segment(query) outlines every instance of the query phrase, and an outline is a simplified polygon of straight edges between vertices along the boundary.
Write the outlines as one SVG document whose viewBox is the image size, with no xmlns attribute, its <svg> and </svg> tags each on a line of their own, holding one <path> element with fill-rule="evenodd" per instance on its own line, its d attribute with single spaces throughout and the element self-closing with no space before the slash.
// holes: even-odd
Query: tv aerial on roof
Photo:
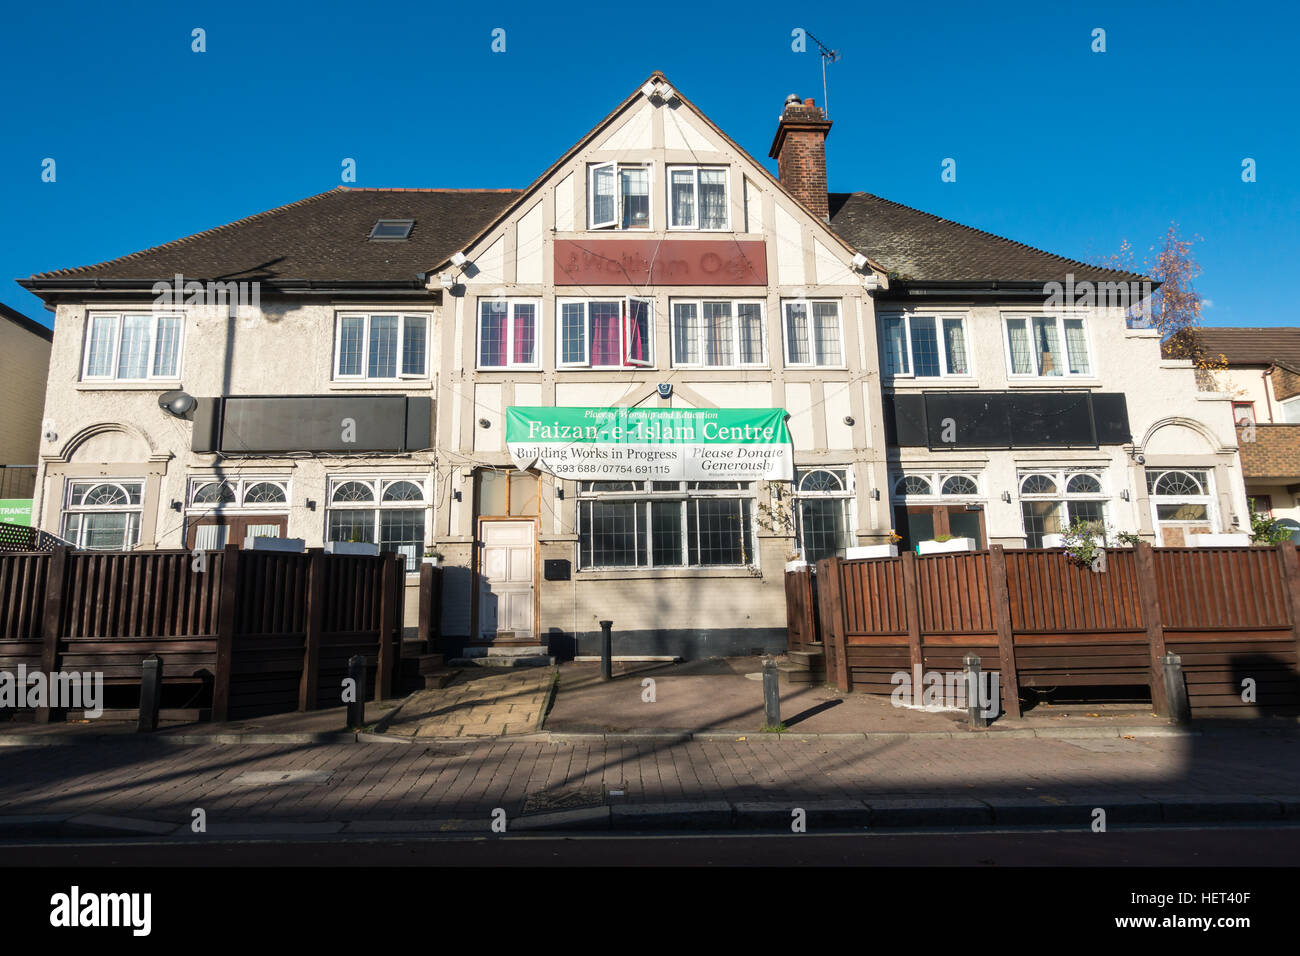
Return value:
<svg viewBox="0 0 1300 956">
<path fill-rule="evenodd" d="M 841 57 L 840 51 L 831 49 L 824 44 L 809 32 L 805 31 L 807 37 L 817 45 L 822 62 L 823 86 L 823 110 L 825 118 L 829 120 L 829 105 L 826 69 L 827 64 L 837 62 Z"/>
</svg>

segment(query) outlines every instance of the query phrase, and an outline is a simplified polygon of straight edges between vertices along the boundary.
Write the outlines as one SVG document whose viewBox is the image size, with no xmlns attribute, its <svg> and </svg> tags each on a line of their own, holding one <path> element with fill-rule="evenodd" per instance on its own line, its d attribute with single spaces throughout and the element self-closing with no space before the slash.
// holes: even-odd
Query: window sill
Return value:
<svg viewBox="0 0 1300 956">
<path fill-rule="evenodd" d="M 416 391 L 432 389 L 432 380 L 426 378 L 395 381 L 387 380 L 359 381 L 331 381 L 327 387 L 332 390 L 411 390 Z"/>
<path fill-rule="evenodd" d="M 508 373 L 539 372 L 543 371 L 540 365 L 526 366 L 528 365 L 518 365 L 514 366 L 477 366 L 475 371 L 479 373 Z"/>
<path fill-rule="evenodd" d="M 1101 387 L 1103 383 L 1095 377 L 1085 377 L 1057 376 L 1055 377 L 1038 377 L 1027 379 L 1018 378 L 1007 380 L 1007 388 L 1088 388 Z"/>
<path fill-rule="evenodd" d="M 763 569 L 743 567 L 727 567 L 723 568 L 632 568 L 593 570 L 580 570 L 575 573 L 575 580 L 595 581 L 600 580 L 652 579 L 707 578 L 756 578 L 761 576 Z"/>
<path fill-rule="evenodd" d="M 79 391 L 99 391 L 130 390 L 165 391 L 182 388 L 181 380 L 158 380 L 145 382 L 100 380 L 82 381 L 76 383 L 75 388 Z"/>
</svg>

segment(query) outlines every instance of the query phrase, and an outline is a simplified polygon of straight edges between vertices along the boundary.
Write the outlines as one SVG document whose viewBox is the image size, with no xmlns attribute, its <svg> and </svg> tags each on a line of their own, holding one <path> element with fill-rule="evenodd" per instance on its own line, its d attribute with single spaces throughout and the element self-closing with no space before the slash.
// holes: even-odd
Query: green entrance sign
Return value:
<svg viewBox="0 0 1300 956">
<path fill-rule="evenodd" d="M 537 466 L 561 478 L 584 480 L 791 480 L 793 476 L 792 448 L 784 410 L 771 408 L 746 409 L 612 408 L 511 406 L 507 408 L 506 441 L 512 459 L 518 468 Z"/>
<path fill-rule="evenodd" d="M 0 522 L 31 527 L 32 499 L 0 499 Z"/>
</svg>

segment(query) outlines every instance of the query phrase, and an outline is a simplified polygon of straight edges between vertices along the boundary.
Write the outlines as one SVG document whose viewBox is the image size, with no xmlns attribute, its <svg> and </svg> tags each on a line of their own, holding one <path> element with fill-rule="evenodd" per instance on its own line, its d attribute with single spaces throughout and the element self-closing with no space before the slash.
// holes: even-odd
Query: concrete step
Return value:
<svg viewBox="0 0 1300 956">
<path fill-rule="evenodd" d="M 466 658 L 500 658 L 548 655 L 548 647 L 544 645 L 494 645 L 483 647 L 467 647 L 463 649 L 462 656 Z"/>
<path fill-rule="evenodd" d="M 444 655 L 440 654 L 423 654 L 418 657 L 418 673 L 422 675 L 435 673 L 444 667 Z"/>
<path fill-rule="evenodd" d="M 476 666 L 481 667 L 540 667 L 551 666 L 555 664 L 555 657 L 544 654 L 486 655 L 453 659 L 448 662 L 449 666 L 454 667 Z"/>
<path fill-rule="evenodd" d="M 419 686 L 424 689 L 440 689 L 450 684 L 460 672 L 458 669 L 444 668 L 434 672 L 421 675 Z"/>
<path fill-rule="evenodd" d="M 788 652 L 788 657 L 790 662 L 809 667 L 824 666 L 824 655 L 822 651 L 818 650 L 811 651 L 792 651 Z"/>
</svg>

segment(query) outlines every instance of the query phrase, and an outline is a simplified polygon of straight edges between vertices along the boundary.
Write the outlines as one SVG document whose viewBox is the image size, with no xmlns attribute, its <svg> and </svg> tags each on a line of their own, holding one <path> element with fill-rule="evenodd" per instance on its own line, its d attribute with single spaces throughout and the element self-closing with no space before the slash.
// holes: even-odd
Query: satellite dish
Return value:
<svg viewBox="0 0 1300 956">
<path fill-rule="evenodd" d="M 165 392 L 159 396 L 159 406 L 173 416 L 182 417 L 196 406 L 197 400 L 191 395 L 179 389 Z"/>
</svg>

